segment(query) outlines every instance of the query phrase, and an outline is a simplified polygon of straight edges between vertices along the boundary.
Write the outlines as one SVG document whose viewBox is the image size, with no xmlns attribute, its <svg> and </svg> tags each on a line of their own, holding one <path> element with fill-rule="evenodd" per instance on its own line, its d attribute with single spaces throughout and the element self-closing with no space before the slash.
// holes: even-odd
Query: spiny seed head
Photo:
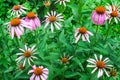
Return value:
<svg viewBox="0 0 120 80">
<path fill-rule="evenodd" d="M 29 58 L 31 55 L 32 54 L 31 51 L 25 51 L 24 54 L 25 57 Z"/>
<path fill-rule="evenodd" d="M 61 59 L 62 64 L 63 63 L 67 63 L 68 62 L 68 58 L 65 58 L 65 57 Z"/>
<path fill-rule="evenodd" d="M 111 15 L 110 13 L 111 17 L 118 17 L 118 12 L 116 11 L 112 11 Z"/>
<path fill-rule="evenodd" d="M 81 34 L 85 34 L 87 31 L 85 27 L 81 27 L 80 26 L 79 31 Z"/>
<path fill-rule="evenodd" d="M 43 73 L 43 69 L 41 68 L 38 68 L 34 69 L 34 74 L 37 75 L 41 75 Z"/>
<path fill-rule="evenodd" d="M 96 66 L 101 69 L 105 68 L 105 63 L 102 61 L 97 61 Z"/>
<path fill-rule="evenodd" d="M 20 70 L 24 70 L 25 68 L 26 67 L 22 65 L 24 64 L 20 64 L 19 67 Z"/>
<path fill-rule="evenodd" d="M 112 70 L 111 72 L 110 70 L 110 75 L 114 77 L 117 76 L 117 71 L 116 70 Z"/>
<path fill-rule="evenodd" d="M 19 25 L 21 21 L 20 20 L 19 18 L 13 18 L 10 22 L 11 26 L 13 26 L 14 27 Z"/>
<path fill-rule="evenodd" d="M 104 14 L 106 10 L 103 6 L 99 6 L 96 8 L 96 12 L 99 14 Z"/>
<path fill-rule="evenodd" d="M 55 22 L 56 21 L 56 17 L 54 16 L 50 16 L 49 19 L 50 22 Z"/>
<path fill-rule="evenodd" d="M 29 12 L 27 15 L 28 18 L 31 19 L 35 18 L 36 17 L 34 12 Z"/>
<path fill-rule="evenodd" d="M 20 10 L 21 7 L 18 5 L 16 5 L 12 8 L 15 10 Z"/>
</svg>

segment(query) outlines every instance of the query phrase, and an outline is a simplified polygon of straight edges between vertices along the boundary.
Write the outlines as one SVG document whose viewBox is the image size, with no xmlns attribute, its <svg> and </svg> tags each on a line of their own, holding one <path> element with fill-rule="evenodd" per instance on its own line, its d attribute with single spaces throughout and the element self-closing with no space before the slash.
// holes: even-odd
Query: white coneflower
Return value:
<svg viewBox="0 0 120 80">
<path fill-rule="evenodd" d="M 24 11 L 28 8 L 26 8 L 21 5 L 17 5 L 13 6 L 13 8 L 11 10 L 11 15 L 19 17 L 17 16 L 19 16 L 23 14 L 23 13 L 26 14 L 26 11 Z"/>
<path fill-rule="evenodd" d="M 95 59 L 90 58 L 86 61 L 88 62 L 91 63 L 87 65 L 87 67 L 94 68 L 92 72 L 90 73 L 94 73 L 97 69 L 98 71 L 98 77 L 97 75 L 98 78 L 102 76 L 104 71 L 109 78 L 109 75 L 107 71 L 106 70 L 107 67 L 109 69 L 113 66 L 111 65 L 106 64 L 110 61 L 109 58 L 105 58 L 103 61 L 102 58 L 104 56 L 100 55 L 100 59 L 99 60 L 96 54 L 94 54 L 95 58 Z"/>
<path fill-rule="evenodd" d="M 115 4 L 110 5 L 109 3 L 108 6 L 106 6 L 108 18 L 109 20 L 109 24 L 113 18 L 117 24 L 119 20 L 120 22 L 120 9 L 119 5 Z"/>
<path fill-rule="evenodd" d="M 58 22 L 64 21 L 63 18 L 62 13 L 58 14 L 56 14 L 56 11 L 51 11 L 51 13 L 47 12 L 47 15 L 45 16 L 46 18 L 45 23 L 46 21 L 45 28 L 50 24 L 51 30 L 53 33 L 54 31 L 54 26 L 59 30 L 60 30 L 61 24 Z"/>
<path fill-rule="evenodd" d="M 19 18 L 14 18 L 9 22 L 5 23 L 5 25 L 7 25 L 9 32 L 10 30 L 10 35 L 11 35 L 13 40 L 14 36 L 17 36 L 19 39 L 20 37 L 24 32 L 24 28 L 22 27 L 25 27 L 31 29 L 31 26 L 29 25 L 30 24 L 25 21 Z"/>
<path fill-rule="evenodd" d="M 59 2 L 61 6 L 63 4 L 65 6 L 66 6 L 66 2 L 70 2 L 70 0 L 57 0 L 55 3 L 55 4 Z"/>
<path fill-rule="evenodd" d="M 76 44 L 79 40 L 81 36 L 82 37 L 82 41 L 86 41 L 90 42 L 89 37 L 89 35 L 93 36 L 93 34 L 89 31 L 87 31 L 85 27 L 79 27 L 81 28 L 77 28 L 75 31 L 75 32 L 74 36 L 76 40 L 75 42 Z"/>
<path fill-rule="evenodd" d="M 30 80 L 47 80 L 49 71 L 48 70 L 48 69 L 43 67 L 43 66 L 36 67 L 36 65 L 32 66 L 33 69 L 31 70 L 29 70 L 28 74 L 33 73 L 31 77 L 30 76 Z"/>
<path fill-rule="evenodd" d="M 20 50 L 23 52 L 15 54 L 19 56 L 16 60 L 17 62 L 18 63 L 23 60 L 25 60 L 23 62 L 23 66 L 25 66 L 26 62 L 27 60 L 30 66 L 32 61 L 33 63 L 33 59 L 37 59 L 38 58 L 33 55 L 37 54 L 39 54 L 34 51 L 36 51 L 35 46 L 33 46 L 30 48 L 28 48 L 25 44 L 25 50 L 20 48 Z"/>
<path fill-rule="evenodd" d="M 69 63 L 69 59 L 70 60 L 74 57 L 72 56 L 68 56 L 70 55 L 66 56 L 65 54 L 61 57 L 60 62 L 64 64 L 68 64 Z"/>
</svg>

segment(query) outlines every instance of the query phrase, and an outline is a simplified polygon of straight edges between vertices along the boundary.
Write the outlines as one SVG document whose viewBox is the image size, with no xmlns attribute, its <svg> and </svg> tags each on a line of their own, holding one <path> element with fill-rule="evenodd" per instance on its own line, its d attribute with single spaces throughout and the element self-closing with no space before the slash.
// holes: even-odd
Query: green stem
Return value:
<svg viewBox="0 0 120 80">
<path fill-rule="evenodd" d="M 96 37 L 99 27 L 97 24 L 96 32 L 95 33 L 95 37 Z"/>
<path fill-rule="evenodd" d="M 79 24 L 81 20 L 82 13 L 81 13 L 83 5 L 82 2 L 82 0 L 79 0 L 78 3 L 78 12 Z"/>
<path fill-rule="evenodd" d="M 16 42 L 19 48 L 20 44 L 18 38 L 16 36 Z"/>
<path fill-rule="evenodd" d="M 108 36 L 111 26 L 109 23 L 108 27 L 105 38 L 105 43 L 106 41 Z"/>
</svg>

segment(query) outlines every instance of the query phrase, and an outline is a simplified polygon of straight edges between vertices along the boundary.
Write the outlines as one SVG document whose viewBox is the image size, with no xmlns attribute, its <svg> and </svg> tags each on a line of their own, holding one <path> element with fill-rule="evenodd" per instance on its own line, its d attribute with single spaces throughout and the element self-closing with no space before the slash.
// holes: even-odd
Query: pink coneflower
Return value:
<svg viewBox="0 0 120 80">
<path fill-rule="evenodd" d="M 120 22 L 120 11 L 119 6 L 115 5 L 110 5 L 110 3 L 107 7 L 106 5 L 107 13 L 107 14 L 109 18 L 109 24 L 113 18 L 117 24 L 119 20 Z"/>
<path fill-rule="evenodd" d="M 90 73 L 94 73 L 97 69 L 98 71 L 98 76 L 96 77 L 100 78 L 103 74 L 104 71 L 109 78 L 109 75 L 107 71 L 106 72 L 106 68 L 109 69 L 113 66 L 111 65 L 106 64 L 110 61 L 109 58 L 105 58 L 103 61 L 102 58 L 103 56 L 101 54 L 99 60 L 96 54 L 94 54 L 95 58 L 95 59 L 90 58 L 86 61 L 90 63 L 90 64 L 87 65 L 87 67 L 94 68 L 92 72 Z"/>
<path fill-rule="evenodd" d="M 93 23 L 97 25 L 103 25 L 104 24 L 107 17 L 106 14 L 106 9 L 102 6 L 100 6 L 96 8 L 97 9 L 93 11 L 92 14 L 91 18 Z"/>
<path fill-rule="evenodd" d="M 39 18 L 37 16 L 34 12 L 29 12 L 25 18 L 23 19 L 30 24 L 32 28 L 32 30 L 34 30 L 41 25 L 40 22 Z"/>
<path fill-rule="evenodd" d="M 42 66 L 36 67 L 35 65 L 31 67 L 34 69 L 32 71 L 31 69 L 28 73 L 28 74 L 33 73 L 31 77 L 30 76 L 30 80 L 47 80 L 49 71 L 47 70 L 49 69 L 45 68 Z"/>
<path fill-rule="evenodd" d="M 62 25 L 60 23 L 61 21 L 65 21 L 63 19 L 62 13 L 57 14 L 56 11 L 52 11 L 49 13 L 48 11 L 46 16 L 45 14 L 46 19 L 45 22 L 46 22 L 45 27 L 46 29 L 50 24 L 51 31 L 54 32 L 54 27 L 55 25 L 56 29 L 60 30 L 60 29 Z"/>
<path fill-rule="evenodd" d="M 33 59 L 37 59 L 39 58 L 35 57 L 35 54 L 39 54 L 38 53 L 34 51 L 36 51 L 35 46 L 33 46 L 30 48 L 28 48 L 25 44 L 25 50 L 20 48 L 20 49 L 22 52 L 16 54 L 16 55 L 20 56 L 16 59 L 17 63 L 23 62 L 23 65 L 24 67 L 27 61 L 30 66 L 32 61 L 33 63 Z M 22 60 L 23 60 L 23 61 L 22 62 Z"/>
<path fill-rule="evenodd" d="M 23 14 L 23 13 L 26 14 L 26 11 L 24 11 L 28 8 L 26 8 L 21 5 L 17 5 L 13 6 L 14 7 L 10 10 L 12 11 L 11 15 L 15 16 L 19 16 Z"/>
<path fill-rule="evenodd" d="M 93 34 L 89 31 L 87 31 L 85 27 L 79 27 L 81 28 L 77 28 L 75 31 L 75 32 L 74 36 L 76 40 L 75 42 L 76 44 L 79 40 L 81 36 L 82 37 L 82 41 L 86 41 L 90 42 L 89 37 L 89 35 L 93 36 Z"/>
<path fill-rule="evenodd" d="M 65 54 L 61 57 L 60 62 L 64 64 L 68 64 L 69 62 L 73 57 L 74 56 L 68 56 L 70 55 L 66 56 Z"/>
<path fill-rule="evenodd" d="M 26 22 L 23 20 L 19 18 L 13 18 L 11 21 L 5 24 L 6 25 L 8 26 L 8 30 L 10 31 L 10 35 L 11 35 L 13 40 L 14 36 L 17 36 L 19 39 L 20 37 L 24 32 L 24 28 L 22 27 L 25 27 L 31 29 L 30 25 Z"/>
</svg>

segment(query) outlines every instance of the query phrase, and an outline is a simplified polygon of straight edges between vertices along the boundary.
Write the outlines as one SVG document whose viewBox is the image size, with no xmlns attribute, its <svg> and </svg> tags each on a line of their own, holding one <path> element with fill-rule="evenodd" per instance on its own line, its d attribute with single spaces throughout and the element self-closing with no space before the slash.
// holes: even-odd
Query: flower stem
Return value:
<svg viewBox="0 0 120 80">
<path fill-rule="evenodd" d="M 81 20 L 82 12 L 81 14 L 83 3 L 82 5 L 82 0 L 79 0 L 78 5 L 78 12 L 79 24 Z"/>
<path fill-rule="evenodd" d="M 97 24 L 96 32 L 95 33 L 95 37 L 96 37 L 99 27 Z"/>
<path fill-rule="evenodd" d="M 105 40 L 104 41 L 106 42 L 108 36 L 111 26 L 109 23 L 108 28 L 106 32 Z"/>
<path fill-rule="evenodd" d="M 20 44 L 18 38 L 16 36 L 16 42 L 19 48 Z"/>
</svg>

